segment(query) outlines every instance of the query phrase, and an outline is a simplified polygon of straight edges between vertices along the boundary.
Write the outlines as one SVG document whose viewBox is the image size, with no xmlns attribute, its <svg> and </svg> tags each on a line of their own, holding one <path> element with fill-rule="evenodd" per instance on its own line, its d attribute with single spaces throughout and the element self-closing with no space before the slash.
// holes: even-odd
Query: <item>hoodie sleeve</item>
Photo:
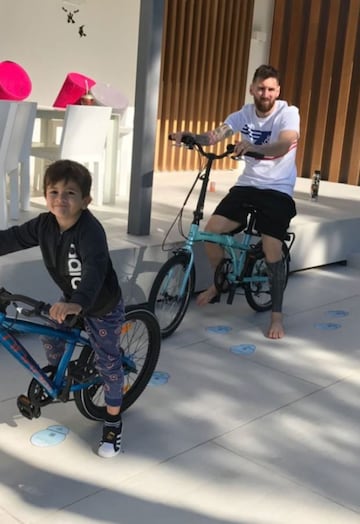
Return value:
<svg viewBox="0 0 360 524">
<path fill-rule="evenodd" d="M 81 279 L 78 279 L 76 287 L 71 294 L 70 301 L 81 305 L 85 314 L 96 302 L 97 298 L 102 291 L 105 279 L 111 266 L 107 242 L 105 232 L 100 224 L 95 219 L 84 222 L 78 232 L 76 249 L 81 261 Z"/>
<path fill-rule="evenodd" d="M 39 232 L 40 216 L 19 226 L 15 226 L 8 229 L 0 231 L 0 256 L 10 253 L 30 248 L 39 245 Z"/>
</svg>

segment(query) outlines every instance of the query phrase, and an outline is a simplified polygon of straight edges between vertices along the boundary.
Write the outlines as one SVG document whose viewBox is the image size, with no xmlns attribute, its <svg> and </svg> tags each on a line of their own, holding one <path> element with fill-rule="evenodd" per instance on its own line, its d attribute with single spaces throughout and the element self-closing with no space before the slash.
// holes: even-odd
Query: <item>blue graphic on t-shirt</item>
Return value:
<svg viewBox="0 0 360 524">
<path fill-rule="evenodd" d="M 270 141 L 271 131 L 262 131 L 258 129 L 254 129 L 248 126 L 250 125 L 246 124 L 245 124 L 241 132 L 244 136 L 248 138 L 249 141 L 256 145 L 260 145 L 268 143 Z"/>
</svg>

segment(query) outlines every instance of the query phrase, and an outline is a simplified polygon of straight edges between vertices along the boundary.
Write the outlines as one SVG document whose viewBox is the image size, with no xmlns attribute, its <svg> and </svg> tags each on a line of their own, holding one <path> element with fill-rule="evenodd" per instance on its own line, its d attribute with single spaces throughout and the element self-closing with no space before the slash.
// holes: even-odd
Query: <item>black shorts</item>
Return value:
<svg viewBox="0 0 360 524">
<path fill-rule="evenodd" d="M 246 186 L 234 186 L 218 205 L 213 214 L 223 216 L 242 225 L 244 229 L 246 224 L 248 211 L 244 208 L 244 204 L 251 204 L 257 209 L 256 229 L 258 232 L 276 238 L 280 240 L 284 240 L 291 220 L 296 214 L 296 208 L 294 200 L 287 194 L 275 190 L 261 189 Z"/>
</svg>

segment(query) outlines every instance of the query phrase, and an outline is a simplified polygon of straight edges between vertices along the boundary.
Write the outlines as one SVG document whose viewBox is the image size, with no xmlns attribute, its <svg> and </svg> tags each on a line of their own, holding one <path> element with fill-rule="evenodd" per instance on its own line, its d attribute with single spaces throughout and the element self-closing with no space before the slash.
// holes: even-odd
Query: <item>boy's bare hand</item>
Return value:
<svg viewBox="0 0 360 524">
<path fill-rule="evenodd" d="M 68 315 L 77 315 L 81 312 L 82 308 L 79 304 L 73 303 L 61 302 L 57 302 L 52 305 L 50 309 L 50 317 L 55 320 L 59 323 L 63 323 Z"/>
</svg>

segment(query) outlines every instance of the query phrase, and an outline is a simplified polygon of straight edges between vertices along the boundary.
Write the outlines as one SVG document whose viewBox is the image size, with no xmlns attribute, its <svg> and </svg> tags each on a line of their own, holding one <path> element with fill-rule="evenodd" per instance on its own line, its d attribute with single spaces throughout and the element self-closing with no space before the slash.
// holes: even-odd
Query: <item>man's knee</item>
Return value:
<svg viewBox="0 0 360 524">
<path fill-rule="evenodd" d="M 220 215 L 212 215 L 204 228 L 205 232 L 219 234 L 231 232 L 239 226 L 239 224 L 227 218 Z"/>
</svg>

